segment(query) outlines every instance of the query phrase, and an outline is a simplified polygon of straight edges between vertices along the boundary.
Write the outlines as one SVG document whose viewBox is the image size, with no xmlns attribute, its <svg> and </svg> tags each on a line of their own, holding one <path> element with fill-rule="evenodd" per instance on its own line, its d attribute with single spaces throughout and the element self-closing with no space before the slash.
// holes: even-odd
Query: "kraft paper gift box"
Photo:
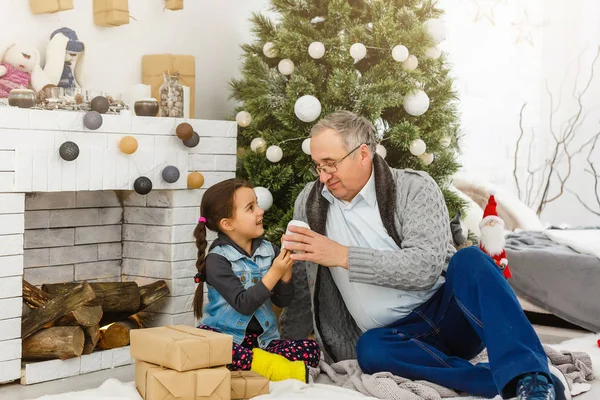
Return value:
<svg viewBox="0 0 600 400">
<path fill-rule="evenodd" d="M 138 360 L 135 365 L 135 384 L 138 391 L 144 400 L 171 400 L 178 399 L 201 400 L 230 400 L 231 392 L 231 381 L 230 372 L 226 367 L 222 367 L 180 372 L 143 362 Z"/>
<path fill-rule="evenodd" d="M 74 8 L 73 0 L 30 0 L 30 4 L 32 12 L 32 14 L 36 14 L 53 13 L 60 11 L 69 10 Z"/>
<path fill-rule="evenodd" d="M 191 55 L 155 54 L 151 55 L 144 55 L 142 58 L 142 83 L 152 86 L 152 97 L 160 101 L 159 88 L 164 82 L 164 73 L 168 71 L 179 74 L 179 83 L 190 88 L 190 118 L 194 118 L 195 102 L 195 57 Z"/>
<path fill-rule="evenodd" d="M 166 9 L 175 10 L 180 10 L 184 8 L 184 0 L 166 0 L 165 7 Z"/>
<path fill-rule="evenodd" d="M 128 24 L 130 18 L 128 0 L 94 0 L 93 3 L 94 23 L 99 26 L 109 27 L 112 26 L 118 26 Z"/>
<path fill-rule="evenodd" d="M 232 336 L 183 325 L 177 325 L 133 330 L 130 335 L 130 356 L 135 359 L 162 366 L 181 372 L 198 369 L 226 365 L 232 363 L 232 348 L 233 340 Z"/>
<path fill-rule="evenodd" d="M 231 400 L 244 399 L 248 399 L 265 394 L 269 394 L 269 381 L 261 375 L 250 371 L 233 371 L 231 374 Z"/>
</svg>

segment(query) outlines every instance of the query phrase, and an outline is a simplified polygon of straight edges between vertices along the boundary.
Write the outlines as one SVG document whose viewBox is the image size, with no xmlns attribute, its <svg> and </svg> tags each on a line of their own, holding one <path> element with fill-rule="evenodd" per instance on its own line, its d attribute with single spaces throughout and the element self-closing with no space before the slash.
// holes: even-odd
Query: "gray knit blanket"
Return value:
<svg viewBox="0 0 600 400">
<path fill-rule="evenodd" d="M 316 383 L 330 384 L 349 389 L 355 390 L 367 396 L 383 399 L 404 400 L 437 400 L 447 398 L 459 397 L 464 394 L 427 381 L 418 380 L 414 381 L 393 375 L 387 371 L 371 375 L 362 373 L 356 360 L 347 360 L 330 365 L 321 360 L 318 368 L 311 369 L 311 375 Z M 581 352 L 558 351 L 544 344 L 544 349 L 552 363 L 564 374 L 570 390 L 574 383 L 589 383 L 594 379 L 591 358 L 587 353 Z M 487 354 L 485 350 L 472 361 L 472 363 L 487 362 Z"/>
</svg>

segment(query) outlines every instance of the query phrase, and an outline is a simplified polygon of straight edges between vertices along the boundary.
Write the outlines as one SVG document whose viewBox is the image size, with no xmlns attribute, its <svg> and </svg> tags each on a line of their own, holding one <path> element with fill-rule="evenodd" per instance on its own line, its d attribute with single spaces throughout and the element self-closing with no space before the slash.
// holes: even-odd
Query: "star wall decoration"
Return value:
<svg viewBox="0 0 600 400">
<path fill-rule="evenodd" d="M 498 1 L 479 1 L 473 0 L 473 1 L 477 8 L 476 17 L 475 15 L 474 22 L 476 23 L 487 20 L 494 26 L 496 26 L 495 15 L 494 16 L 495 10 L 499 3 Z"/>
<path fill-rule="evenodd" d="M 521 17 L 521 20 L 517 22 L 513 22 L 512 25 L 516 29 L 517 33 L 517 38 L 515 43 L 518 44 L 525 42 L 529 43 L 533 48 L 534 46 L 533 31 L 541 26 L 540 25 L 532 23 L 529 16 L 529 13 L 526 9 Z"/>
</svg>

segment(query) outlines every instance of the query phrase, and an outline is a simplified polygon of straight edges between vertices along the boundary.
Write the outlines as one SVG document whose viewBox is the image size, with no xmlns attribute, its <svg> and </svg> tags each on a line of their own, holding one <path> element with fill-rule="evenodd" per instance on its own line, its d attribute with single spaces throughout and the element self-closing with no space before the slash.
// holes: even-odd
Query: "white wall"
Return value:
<svg viewBox="0 0 600 400">
<path fill-rule="evenodd" d="M 519 133 L 519 110 L 523 102 L 527 101 L 524 127 L 528 133 L 534 128 L 539 145 L 534 146 L 534 159 L 544 160 L 544 145 L 548 143 L 548 104 L 544 83 L 547 77 L 553 90 L 557 91 L 569 64 L 587 45 L 587 61 L 598 42 L 600 5 L 596 0 L 578 0 L 570 3 L 559 0 L 440 0 L 439 5 L 446 10 L 445 20 L 448 30 L 448 38 L 441 46 L 449 53 L 459 95 L 463 137 L 462 144 L 464 170 L 516 193 L 513 176 L 514 146 Z M 86 45 L 86 63 L 88 74 L 93 77 L 93 89 L 121 92 L 129 92 L 131 84 L 141 82 L 141 55 L 155 53 L 192 54 L 196 56 L 196 118 L 222 119 L 230 115 L 234 103 L 227 100 L 229 94 L 228 81 L 239 73 L 240 55 L 239 45 L 252 40 L 248 19 L 253 11 L 266 11 L 270 0 L 186 0 L 184 11 L 163 11 L 163 0 L 129 0 L 131 15 L 138 20 L 124 26 L 112 28 L 97 27 L 93 23 L 92 0 L 75 0 L 75 9 L 61 13 L 35 16 L 31 14 L 28 0 L 0 0 L 0 42 L 12 38 L 33 44 L 43 51 L 52 30 L 64 26 L 74 29 Z M 568 193 L 548 206 L 542 217 L 547 223 L 600 224 L 600 218 L 592 215 L 579 205 L 572 194 Z M 580 162 L 576 164 L 569 186 L 587 200 L 592 201 L 591 181 Z M 558 126 L 567 119 L 573 104 L 568 89 L 564 96 L 565 110 L 557 115 Z M 588 108 L 600 106 L 600 68 L 597 82 L 590 94 Z M 588 135 L 598 128 L 598 119 L 593 113 L 581 130 Z M 526 9 L 529 17 L 521 27 Z"/>
<path fill-rule="evenodd" d="M 442 45 L 453 65 L 453 75 L 459 96 L 463 138 L 461 159 L 464 171 L 479 179 L 490 181 L 502 189 L 517 193 L 513 174 L 516 141 L 519 135 L 519 110 L 524 102 L 528 103 L 524 113 L 524 129 L 527 135 L 521 147 L 527 146 L 534 131 L 535 139 L 531 163 L 538 167 L 549 155 L 549 147 L 552 143 L 549 131 L 549 98 L 546 92 L 546 80 L 555 97 L 555 106 L 561 101 L 561 106 L 554 118 L 554 127 L 558 131 L 574 113 L 576 103 L 572 95 L 574 78 L 578 65 L 571 62 L 587 48 L 582 59 L 582 73 L 578 87 L 580 91 L 589 75 L 589 64 L 595 53 L 600 31 L 597 21 L 600 16 L 600 4 L 593 0 L 578 0 L 570 3 L 559 0 L 502 1 L 478 0 L 469 1 L 441 0 L 440 5 L 446 12 L 444 19 L 448 30 L 447 39 Z M 587 225 L 600 223 L 600 218 L 585 210 L 570 192 L 566 192 L 561 197 L 547 206 L 541 216 L 544 223 L 552 224 Z M 595 70 L 598 76 L 585 99 L 585 112 L 591 111 L 587 120 L 580 128 L 575 142 L 582 142 L 600 129 L 597 113 L 600 101 L 600 64 Z M 591 177 L 584 172 L 584 159 L 574 160 L 571 177 L 566 186 L 591 204 L 595 201 Z M 522 149 L 518 160 L 521 183 L 525 179 L 527 164 L 527 153 Z M 600 147 L 594 154 L 596 165 L 600 169 Z M 552 180 L 551 197 L 558 192 L 557 182 Z M 562 96 L 559 89 L 569 69 Z M 565 174 L 567 166 L 563 165 L 560 173 Z"/>
<path fill-rule="evenodd" d="M 265 10 L 269 0 L 186 0 L 184 11 L 163 11 L 164 0 L 129 0 L 130 15 L 137 18 L 124 26 L 107 28 L 95 26 L 93 22 L 92 0 L 74 0 L 75 9 L 52 14 L 35 15 L 31 14 L 28 0 L 0 0 L 0 42 L 14 40 L 37 46 L 43 54 L 50 35 L 55 29 L 65 26 L 75 30 L 86 46 L 85 60 L 87 75 L 91 76 L 90 89 L 124 93 L 129 92 L 132 84 L 141 83 L 141 55 L 161 53 L 190 54 L 196 56 L 196 118 L 217 119 L 229 116 L 233 103 L 227 100 L 229 94 L 228 81 L 238 73 L 240 52 L 239 45 L 252 40 L 249 21 L 252 12 Z"/>
<path fill-rule="evenodd" d="M 600 42 L 600 27 L 598 23 L 600 16 L 600 3 L 593 0 L 579 0 L 571 2 L 563 2 L 559 0 L 553 0 L 546 3 L 545 14 L 547 23 L 544 30 L 543 73 L 555 98 L 561 98 L 560 108 L 555 100 L 554 131 L 558 132 L 567 128 L 564 123 L 578 112 L 578 103 L 575 97 L 583 91 L 590 77 L 592 60 L 596 56 Z M 588 90 L 582 98 L 584 117 L 581 125 L 575 132 L 575 139 L 570 147 L 575 149 L 600 131 L 600 122 L 598 111 L 600 107 L 600 59 L 594 69 L 594 77 Z M 567 192 L 548 206 L 542 215 L 551 222 L 587 225 L 593 224 L 600 225 L 600 216 L 595 216 L 583 208 L 571 192 Z M 589 168 L 586 160 L 588 151 L 573 158 L 572 173 L 566 188 L 576 193 L 589 205 L 600 213 L 600 206 L 594 194 L 593 181 L 590 174 L 584 171 Z M 550 107 L 548 96 L 544 97 L 542 126 L 548 136 L 549 124 L 548 119 Z M 592 156 L 597 172 L 600 173 L 600 139 Z M 562 165 L 561 173 L 566 173 L 566 165 Z M 577 79 L 578 69 L 581 73 Z"/>
</svg>

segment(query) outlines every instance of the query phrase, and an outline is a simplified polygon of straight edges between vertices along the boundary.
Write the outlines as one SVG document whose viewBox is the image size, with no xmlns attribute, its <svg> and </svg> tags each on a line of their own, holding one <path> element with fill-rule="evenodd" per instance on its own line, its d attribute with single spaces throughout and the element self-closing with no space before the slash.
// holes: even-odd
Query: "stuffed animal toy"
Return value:
<svg viewBox="0 0 600 400">
<path fill-rule="evenodd" d="M 27 88 L 31 85 L 35 91 L 39 91 L 46 85 L 50 83 L 46 75 L 39 64 L 40 56 L 38 50 L 34 47 L 12 43 L 4 48 L 0 48 L 0 98 L 7 98 L 11 90 L 19 88 Z"/>
<path fill-rule="evenodd" d="M 68 28 L 64 27 L 54 31 L 50 37 L 50 41 L 46 50 L 46 63 L 44 69 L 51 83 L 60 87 L 67 88 L 81 88 L 82 84 L 81 80 L 82 76 L 81 72 L 85 47 L 83 43 L 79 41 L 76 32 Z"/>
<path fill-rule="evenodd" d="M 481 250 L 490 256 L 501 270 L 505 278 L 509 279 L 511 276 L 505 249 L 504 222 L 497 214 L 497 204 L 493 192 L 490 192 L 489 199 L 484 211 L 483 218 L 480 223 L 481 236 L 479 245 Z"/>
</svg>

